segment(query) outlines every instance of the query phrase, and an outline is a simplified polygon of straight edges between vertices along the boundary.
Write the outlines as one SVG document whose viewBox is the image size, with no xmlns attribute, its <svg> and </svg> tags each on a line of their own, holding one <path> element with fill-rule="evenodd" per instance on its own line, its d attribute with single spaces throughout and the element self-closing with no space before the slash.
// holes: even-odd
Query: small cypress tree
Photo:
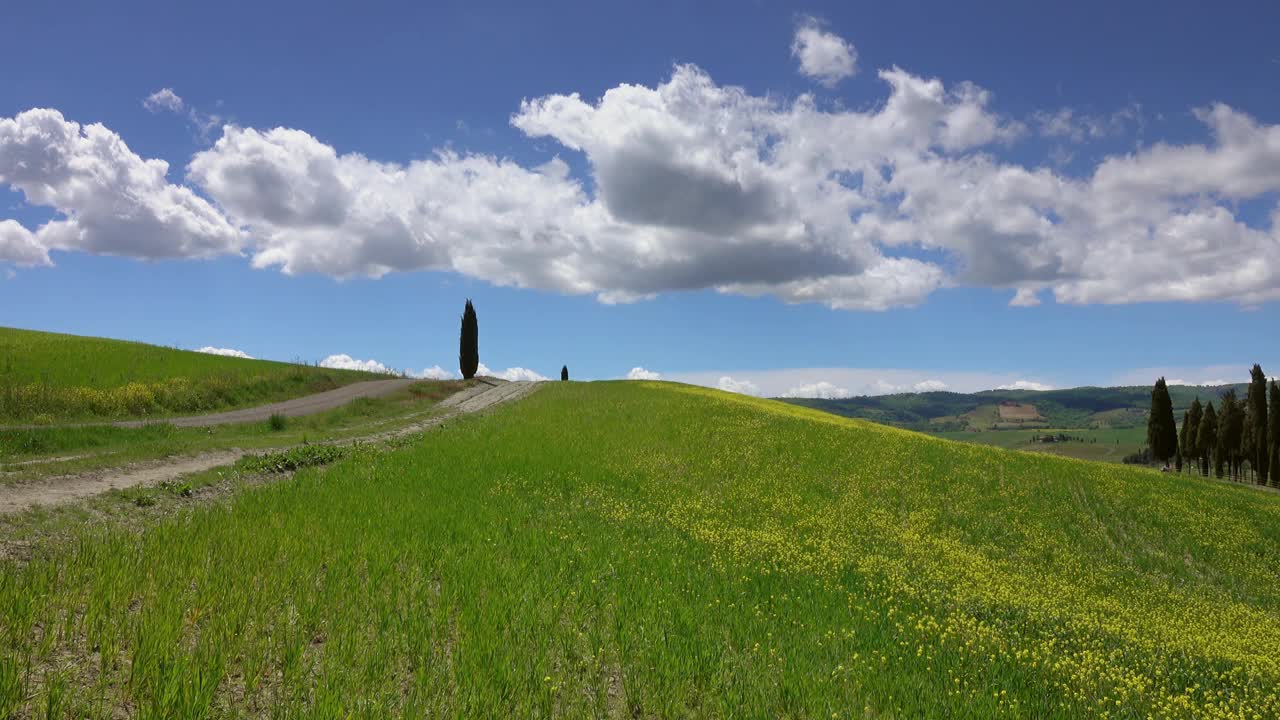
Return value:
<svg viewBox="0 0 1280 720">
<path fill-rule="evenodd" d="M 1248 454 L 1250 463 L 1255 473 L 1256 482 L 1261 485 L 1267 484 L 1269 468 L 1270 450 L 1268 439 L 1267 398 L 1267 378 L 1259 364 L 1255 364 L 1251 370 L 1251 380 L 1247 397 L 1249 422 L 1248 439 Z"/>
<path fill-rule="evenodd" d="M 1269 384 L 1269 415 L 1267 433 L 1268 438 L 1270 483 L 1272 487 L 1280 487 L 1280 388 L 1274 380 Z"/>
<path fill-rule="evenodd" d="M 1218 423 L 1217 416 L 1213 403 L 1209 402 L 1205 408 L 1197 430 L 1196 446 L 1200 454 L 1201 473 L 1208 478 L 1210 470 L 1210 461 L 1214 459 L 1218 442 Z M 1219 477 L 1221 475 L 1219 464 Z"/>
<path fill-rule="evenodd" d="M 476 313 L 471 300 L 467 299 L 461 321 L 459 360 L 461 373 L 464 379 L 470 379 L 474 377 L 478 369 L 479 364 L 478 343 L 478 322 Z"/>
<path fill-rule="evenodd" d="M 569 377 L 568 369 L 566 364 L 565 366 L 562 366 L 561 377 L 561 381 L 568 381 Z"/>
<path fill-rule="evenodd" d="M 1152 456 L 1156 461 L 1166 463 L 1178 454 L 1178 441 L 1176 423 L 1173 412 L 1172 404 L 1165 379 L 1161 376 L 1153 387 L 1151 409 L 1148 421 L 1148 431 L 1147 438 Z"/>
</svg>

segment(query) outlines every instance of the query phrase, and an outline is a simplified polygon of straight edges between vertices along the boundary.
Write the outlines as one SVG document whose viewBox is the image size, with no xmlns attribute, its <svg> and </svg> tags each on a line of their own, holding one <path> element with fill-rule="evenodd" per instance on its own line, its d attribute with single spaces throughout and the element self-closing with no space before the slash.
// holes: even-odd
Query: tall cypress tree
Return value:
<svg viewBox="0 0 1280 720">
<path fill-rule="evenodd" d="M 1223 395 L 1218 420 L 1218 444 L 1215 461 L 1216 473 L 1220 478 L 1223 474 L 1223 465 L 1225 464 L 1227 473 L 1233 480 L 1236 476 L 1239 462 L 1240 448 L 1243 432 L 1243 414 L 1234 389 Z"/>
<path fill-rule="evenodd" d="M 1166 463 L 1177 454 L 1178 446 L 1177 430 L 1172 405 L 1165 378 L 1160 377 L 1153 388 L 1150 415 L 1148 421 L 1148 431 L 1147 438 L 1153 459 Z"/>
<path fill-rule="evenodd" d="M 1256 482 L 1261 485 L 1266 485 L 1269 471 L 1269 455 L 1267 407 L 1267 381 L 1266 376 L 1259 364 L 1255 364 L 1251 370 L 1251 380 L 1247 397 L 1250 426 L 1248 434 L 1249 461 L 1255 473 Z"/>
<path fill-rule="evenodd" d="M 1280 388 L 1274 380 L 1269 385 L 1269 406 L 1268 435 L 1270 484 L 1274 487 L 1280 487 Z"/>
<path fill-rule="evenodd" d="M 1203 409 L 1197 396 L 1193 401 L 1186 415 L 1184 431 L 1184 435 L 1180 436 L 1181 445 L 1180 449 L 1183 457 L 1189 462 L 1199 465 L 1198 460 L 1200 453 L 1199 447 L 1197 443 L 1199 427 L 1203 414 Z"/>
<path fill-rule="evenodd" d="M 1199 454 L 1202 474 L 1208 478 L 1210 471 L 1210 461 L 1215 458 L 1218 441 L 1218 424 L 1217 415 L 1213 403 L 1209 402 L 1204 409 L 1202 417 L 1197 429 L 1197 437 L 1196 444 Z M 1217 475 L 1221 476 L 1220 464 Z"/>
<path fill-rule="evenodd" d="M 1174 468 L 1180 472 L 1183 471 L 1183 455 L 1187 450 L 1187 427 L 1190 423 L 1190 410 L 1183 410 L 1183 420 L 1178 427 L 1178 455 L 1174 455 Z"/>
<path fill-rule="evenodd" d="M 478 369 L 479 364 L 478 343 L 478 322 L 476 313 L 471 300 L 467 299 L 461 321 L 459 360 L 461 373 L 464 379 L 470 379 L 474 377 Z"/>
<path fill-rule="evenodd" d="M 1188 444 L 1188 429 L 1190 425 L 1189 419 L 1190 413 L 1188 409 L 1184 414 L 1182 421 L 1179 428 L 1178 439 L 1178 452 L 1175 460 L 1177 472 L 1182 472 L 1184 454 L 1187 452 Z"/>
</svg>

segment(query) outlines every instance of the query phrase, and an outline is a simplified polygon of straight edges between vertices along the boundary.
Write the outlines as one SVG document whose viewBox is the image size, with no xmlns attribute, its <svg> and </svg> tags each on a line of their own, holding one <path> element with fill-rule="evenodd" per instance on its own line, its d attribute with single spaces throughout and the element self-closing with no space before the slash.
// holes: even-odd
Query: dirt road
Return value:
<svg viewBox="0 0 1280 720">
<path fill-rule="evenodd" d="M 115 422 L 110 424 L 118 427 L 137 428 L 152 422 L 162 422 L 181 427 L 202 427 L 227 424 L 265 421 L 275 414 L 293 417 L 309 415 L 339 407 L 359 398 L 377 398 L 406 387 L 416 380 L 398 378 L 392 379 L 356 382 L 336 389 L 276 403 L 238 410 L 198 416 Z"/>
<path fill-rule="evenodd" d="M 142 485 L 153 485 L 189 474 L 231 464 L 246 454 L 280 451 L 288 448 L 258 449 L 247 451 L 233 448 L 214 451 L 190 457 L 173 458 L 79 475 L 48 478 L 25 484 L 0 487 L 0 514 L 18 512 L 38 506 L 57 505 L 112 490 Z M 343 439 L 341 443 L 382 441 L 423 431 L 435 426 L 456 415 L 477 412 L 501 403 L 518 400 L 536 389 L 537 383 L 494 381 L 485 380 L 438 403 L 446 412 L 396 430 L 355 438 Z M 319 395 L 285 403 L 279 403 L 252 409 L 184 419 L 204 425 L 252 421 L 269 417 L 279 406 L 293 404 L 295 411 L 312 406 L 295 404 L 315 399 Z M 222 416 L 266 412 L 237 420 L 221 420 Z M 389 380 L 351 385 L 376 385 L 380 383 L 407 383 L 413 381 Z M 386 389 L 376 388 L 382 395 L 397 388 Z M 357 394 L 348 398 L 367 397 L 372 395 Z"/>
</svg>

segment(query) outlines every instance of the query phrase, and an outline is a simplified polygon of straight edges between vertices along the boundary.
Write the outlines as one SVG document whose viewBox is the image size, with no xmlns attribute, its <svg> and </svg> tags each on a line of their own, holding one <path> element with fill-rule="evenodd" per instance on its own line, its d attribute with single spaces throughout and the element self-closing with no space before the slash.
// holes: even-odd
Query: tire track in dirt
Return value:
<svg viewBox="0 0 1280 720">
<path fill-rule="evenodd" d="M 19 512 L 39 506 L 58 505 L 117 489 L 157 484 L 189 474 L 231 464 L 246 455 L 282 451 L 289 447 L 247 450 L 231 449 L 212 451 L 189 457 L 176 458 L 77 475 L 48 478 L 24 484 L 0 487 L 0 514 Z M 537 383 L 493 381 L 486 379 L 473 386 L 448 397 L 436 405 L 447 411 L 395 430 L 347 439 L 332 444 L 343 444 L 380 442 L 425 431 L 457 415 L 479 412 L 499 404 L 518 400 L 536 389 Z"/>
</svg>

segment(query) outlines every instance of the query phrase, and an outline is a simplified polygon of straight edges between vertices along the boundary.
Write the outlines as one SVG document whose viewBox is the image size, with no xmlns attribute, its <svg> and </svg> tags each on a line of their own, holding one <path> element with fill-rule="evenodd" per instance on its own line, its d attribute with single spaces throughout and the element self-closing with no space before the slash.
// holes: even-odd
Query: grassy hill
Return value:
<svg viewBox="0 0 1280 720">
<path fill-rule="evenodd" d="M 665 383 L 550 383 L 514 407 L 453 423 L 398 451 L 361 456 L 158 519 L 146 529 L 90 526 L 20 562 L 0 560 L 0 717 L 12 711 L 104 715 L 123 709 L 143 717 L 263 716 L 284 717 L 822 717 L 1251 718 L 1280 716 L 1280 496 L 1240 486 L 959 443 L 780 403 Z"/>
<path fill-rule="evenodd" d="M 218 356 L 133 342 L 6 328 L 0 328 L 0 422 L 58 421 L 76 419 L 112 418 L 210 411 L 286 399 L 381 376 L 352 371 L 327 369 L 288 363 Z"/>
</svg>

